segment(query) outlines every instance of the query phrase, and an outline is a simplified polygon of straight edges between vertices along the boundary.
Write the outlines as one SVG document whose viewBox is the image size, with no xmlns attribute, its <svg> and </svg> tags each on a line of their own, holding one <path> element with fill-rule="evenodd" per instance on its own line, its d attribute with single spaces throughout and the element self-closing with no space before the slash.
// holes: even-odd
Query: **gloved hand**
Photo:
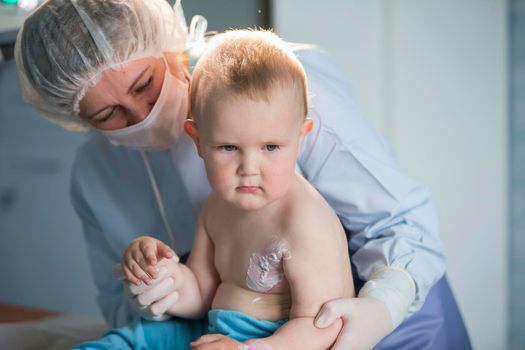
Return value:
<svg viewBox="0 0 525 350">
<path fill-rule="evenodd" d="M 183 284 L 182 275 L 177 256 L 169 259 L 162 259 L 157 263 L 158 275 L 150 284 L 142 283 L 138 285 L 132 283 L 126 280 L 123 281 L 124 285 L 124 294 L 128 302 L 138 315 L 149 320 L 161 321 L 171 317 L 165 312 L 178 300 L 179 296 L 178 290 Z"/>
<path fill-rule="evenodd" d="M 339 318 L 343 319 L 343 326 L 336 342 L 331 350 L 365 350 L 372 349 L 381 339 L 392 331 L 392 323 L 388 308 L 383 302 L 371 297 L 360 297 L 358 298 L 344 298 L 333 300 L 324 304 L 315 321 L 315 326 L 319 328 L 326 328 Z"/>
<path fill-rule="evenodd" d="M 343 319 L 343 327 L 332 350 L 361 350 L 370 349 L 400 324 L 408 313 L 408 309 L 415 299 L 415 284 L 411 276 L 403 269 L 395 267 L 384 267 L 374 273 L 361 289 L 357 298 L 343 298 L 330 301 L 322 307 L 315 320 L 315 326 L 319 328 L 325 328 L 339 318 Z"/>
</svg>

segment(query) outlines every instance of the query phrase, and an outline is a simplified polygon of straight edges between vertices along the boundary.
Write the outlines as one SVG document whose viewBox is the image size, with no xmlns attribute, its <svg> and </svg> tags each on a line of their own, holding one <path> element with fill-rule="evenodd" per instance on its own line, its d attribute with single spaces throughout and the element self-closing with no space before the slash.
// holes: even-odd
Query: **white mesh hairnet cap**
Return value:
<svg viewBox="0 0 525 350">
<path fill-rule="evenodd" d="M 43 114 L 50 120 L 69 130 L 87 130 L 90 124 L 78 117 L 79 103 L 88 86 L 95 84 L 101 72 L 109 68 L 122 68 L 130 61 L 151 56 L 159 56 L 165 51 L 181 52 L 185 49 L 187 29 L 179 0 L 172 9 L 167 0 L 47 0 L 25 22 L 18 35 L 15 48 L 15 56 L 23 99 Z"/>
</svg>

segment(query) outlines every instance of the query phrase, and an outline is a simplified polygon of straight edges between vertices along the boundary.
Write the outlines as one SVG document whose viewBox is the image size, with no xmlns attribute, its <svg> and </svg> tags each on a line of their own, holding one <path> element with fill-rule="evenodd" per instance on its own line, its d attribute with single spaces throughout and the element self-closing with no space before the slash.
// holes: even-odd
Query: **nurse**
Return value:
<svg viewBox="0 0 525 350">
<path fill-rule="evenodd" d="M 72 174 L 71 189 L 72 202 L 82 221 L 92 272 L 98 291 L 97 300 L 109 326 L 122 326 L 142 316 L 145 329 L 154 331 L 155 327 L 191 327 L 196 335 L 203 329 L 203 320 L 187 321 L 167 318 L 164 313 L 174 299 L 173 280 L 169 274 L 162 274 L 150 285 L 134 288 L 114 277 L 112 271 L 128 244 L 136 237 L 147 234 L 171 244 L 181 256 L 190 249 L 195 222 L 200 207 L 210 190 L 203 165 L 188 137 L 182 133 L 183 120 L 188 116 L 188 88 L 191 69 L 205 45 L 202 39 L 202 17 L 188 32 L 179 1 L 173 8 L 163 0 L 47 0 L 26 20 L 18 36 L 15 51 L 19 79 L 24 99 L 51 121 L 71 130 L 90 132 L 86 141 L 78 150 Z M 314 129 L 304 142 L 296 169 L 315 186 L 336 211 L 346 231 L 358 297 L 331 301 L 321 309 L 316 320 L 317 327 L 325 327 L 338 318 L 343 318 L 344 326 L 333 349 L 436 349 L 469 349 L 470 345 L 464 325 L 445 277 L 445 258 L 438 231 L 435 209 L 428 188 L 400 171 L 386 142 L 357 111 L 349 87 L 342 73 L 324 52 L 310 45 L 293 45 L 294 51 L 306 70 L 312 97 L 309 116 L 314 119 Z M 171 259 L 160 262 L 170 272 Z"/>
</svg>

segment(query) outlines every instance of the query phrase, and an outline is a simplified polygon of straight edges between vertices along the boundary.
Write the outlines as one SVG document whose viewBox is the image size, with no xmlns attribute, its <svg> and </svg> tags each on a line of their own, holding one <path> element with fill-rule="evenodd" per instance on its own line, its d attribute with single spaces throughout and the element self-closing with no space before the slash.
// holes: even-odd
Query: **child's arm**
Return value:
<svg viewBox="0 0 525 350">
<path fill-rule="evenodd" d="M 183 275 L 182 279 L 185 287 L 180 291 L 180 298 L 168 311 L 168 313 L 177 316 L 189 318 L 197 318 L 203 316 L 210 308 L 217 288 L 220 282 L 220 278 L 214 264 L 214 247 L 212 242 L 207 233 L 202 217 L 198 220 L 192 249 L 186 265 L 180 264 Z"/>
<path fill-rule="evenodd" d="M 326 350 L 331 348 L 335 341 L 342 327 L 342 320 L 338 320 L 325 329 L 319 329 L 314 326 L 314 317 L 300 317 L 292 319 L 286 323 L 271 336 L 263 339 L 252 339 L 245 342 L 246 350 Z"/>
<path fill-rule="evenodd" d="M 325 224 L 328 218 L 319 213 L 303 219 L 303 223 L 288 238 L 288 243 L 290 255 L 283 263 L 284 271 L 291 288 L 292 304 L 289 321 L 276 331 L 272 336 L 259 340 L 266 343 L 271 350 L 291 350 L 298 349 L 305 350 L 310 349 L 314 350 L 329 349 L 335 341 L 342 326 L 342 320 L 325 329 L 319 329 L 314 326 L 314 319 L 321 307 L 326 301 L 345 296 L 353 296 L 354 292 L 347 254 L 342 254 L 340 235 Z M 252 340 L 246 343 L 250 348 L 259 349 L 256 345 L 257 341 Z"/>
<path fill-rule="evenodd" d="M 213 246 L 200 219 L 198 220 L 194 244 L 187 266 L 178 262 L 178 258 L 172 250 L 162 242 L 152 237 L 144 236 L 138 238 L 132 242 L 123 255 L 122 262 L 123 273 L 130 282 L 139 285 L 142 281 L 149 285 L 158 277 L 157 263 L 163 258 L 172 259 L 161 264 L 167 271 L 169 278 L 164 282 L 165 287 L 173 291 L 170 295 L 157 302 L 173 304 L 165 311 L 171 315 L 189 318 L 196 318 L 204 315 L 210 307 L 219 279 L 218 275 L 213 264 Z M 148 298 L 147 294 L 144 298 Z"/>
</svg>

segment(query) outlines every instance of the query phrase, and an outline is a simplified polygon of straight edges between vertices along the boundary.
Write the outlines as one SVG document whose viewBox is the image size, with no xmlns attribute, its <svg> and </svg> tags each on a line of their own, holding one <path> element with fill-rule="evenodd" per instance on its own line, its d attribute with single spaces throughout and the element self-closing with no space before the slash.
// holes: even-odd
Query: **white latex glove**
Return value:
<svg viewBox="0 0 525 350">
<path fill-rule="evenodd" d="M 149 320 L 162 321 L 171 317 L 166 312 L 179 298 L 179 289 L 183 283 L 181 270 L 178 261 L 178 257 L 168 259 L 163 259 L 158 262 L 156 266 L 158 270 L 158 277 L 153 280 L 151 284 L 141 283 L 139 286 L 124 280 L 124 294 L 129 303 L 138 315 Z"/>
<path fill-rule="evenodd" d="M 343 298 L 330 301 L 322 307 L 315 320 L 315 327 L 324 328 L 330 325 L 340 317 L 343 321 L 343 327 L 332 350 L 363 350 L 372 349 L 381 339 L 387 335 L 403 321 L 408 311 L 409 307 L 415 299 L 415 283 L 409 274 L 403 269 L 392 267 L 386 267 L 374 273 L 362 288 L 357 298 Z"/>
<path fill-rule="evenodd" d="M 315 322 L 316 327 L 320 328 L 324 328 L 330 325 L 340 317 L 343 321 L 343 327 L 332 350 L 366 350 L 371 349 L 385 336 L 393 330 L 391 318 L 388 309 L 384 303 L 376 299 L 368 297 L 360 297 L 358 298 L 343 298 L 330 301 L 323 306 Z"/>
</svg>

